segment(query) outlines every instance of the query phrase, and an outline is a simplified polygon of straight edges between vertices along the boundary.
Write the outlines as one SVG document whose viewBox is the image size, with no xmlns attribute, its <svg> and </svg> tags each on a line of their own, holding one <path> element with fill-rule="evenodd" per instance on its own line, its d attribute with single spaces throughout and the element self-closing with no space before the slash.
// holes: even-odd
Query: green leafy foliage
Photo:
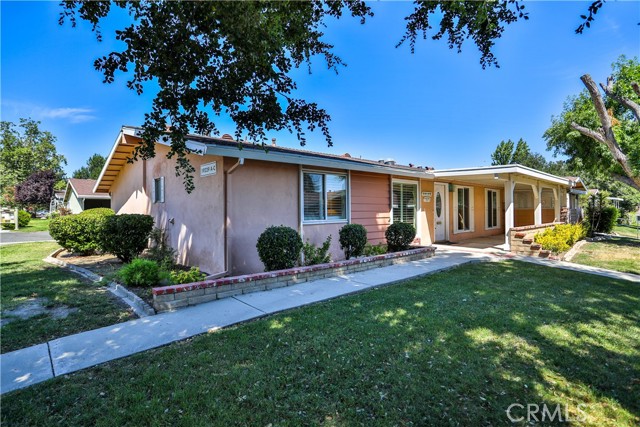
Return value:
<svg viewBox="0 0 640 427">
<path fill-rule="evenodd" d="M 157 263 L 153 261 L 138 258 L 132 260 L 131 263 L 124 265 L 118 272 L 118 277 L 126 286 L 143 287 L 150 287 L 156 285 L 160 279 L 160 269 Z"/>
<path fill-rule="evenodd" d="M 541 245 L 542 249 L 550 251 L 554 253 L 560 253 L 569 250 L 576 242 L 585 238 L 586 234 L 586 228 L 581 224 L 562 224 L 545 230 L 544 232 L 536 234 L 534 237 L 535 242 Z"/>
<path fill-rule="evenodd" d="M 114 210 L 106 208 L 98 208 L 88 210 L 76 215 L 69 215 L 61 216 L 52 219 L 49 225 L 49 232 L 53 239 L 57 241 L 60 246 L 73 253 L 80 253 L 86 255 L 94 253 L 101 248 L 101 239 L 107 219 L 115 216 Z"/>
<path fill-rule="evenodd" d="M 177 251 L 169 245 L 168 238 L 166 230 L 159 228 L 154 228 L 150 234 L 150 239 L 151 243 L 149 248 L 145 255 L 146 258 L 157 262 L 162 269 L 167 270 L 171 270 L 175 265 Z"/>
<path fill-rule="evenodd" d="M 21 209 L 18 213 L 18 223 L 19 227 L 25 227 L 28 225 L 31 220 L 31 215 L 27 212 Z"/>
<path fill-rule="evenodd" d="M 186 137 L 191 128 L 200 133 L 219 133 L 212 117 L 228 114 L 235 124 L 237 139 L 246 132 L 249 140 L 266 142 L 266 131 L 288 129 L 305 145 L 305 131 L 319 129 L 331 146 L 327 112 L 314 103 L 295 97 L 297 84 L 293 77 L 301 66 L 311 67 L 312 57 L 324 58 L 328 68 L 337 71 L 343 63 L 323 37 L 325 25 L 348 13 L 362 22 L 373 13 L 363 0 L 326 2 L 263 2 L 237 1 L 233 2 L 67 1 L 62 3 L 61 24 L 68 18 L 74 26 L 78 17 L 90 23 L 101 40 L 100 23 L 107 18 L 112 8 L 123 8 L 134 20 L 124 28 L 116 30 L 116 37 L 124 48 L 97 59 L 94 65 L 108 83 L 114 82 L 117 72 L 129 73 L 128 87 L 141 94 L 146 83 L 153 79 L 158 85 L 157 93 L 143 125 L 144 145 L 135 151 L 135 157 L 147 158 L 155 156 L 154 143 L 164 135 L 167 123 L 171 123 L 171 149 L 168 156 L 177 158 L 176 173 L 183 176 L 186 190 L 193 191 L 193 168 L 187 160 Z M 528 17 L 519 1 L 485 2 L 463 2 L 435 1 L 415 3 L 415 10 L 406 19 L 406 32 L 398 44 L 408 43 L 413 53 L 417 39 L 428 34 L 436 41 L 446 37 L 449 47 L 460 51 L 465 40 L 470 40 L 481 52 L 480 64 L 484 67 L 498 64 L 492 50 L 496 39 L 501 37 L 506 25 Z"/>
<path fill-rule="evenodd" d="M 169 280 L 174 284 L 180 284 L 198 282 L 204 280 L 206 276 L 204 273 L 202 273 L 198 267 L 192 267 L 188 270 L 171 270 Z"/>
<path fill-rule="evenodd" d="M 152 231 L 154 222 L 152 217 L 148 215 L 136 214 L 122 214 L 108 217 L 104 225 L 100 240 L 101 246 L 104 251 L 115 255 L 124 262 L 130 262 L 135 258 L 140 255 L 147 246 L 149 237 Z"/>
<path fill-rule="evenodd" d="M 527 142 L 520 138 L 516 144 L 511 140 L 501 141 L 491 155 L 492 165 L 497 165 L 518 164 L 549 173 L 560 176 L 565 176 L 571 174 L 566 162 L 561 160 L 555 161 L 547 161 L 542 154 L 532 152 Z"/>
<path fill-rule="evenodd" d="M 6 121 L 0 122 L 0 193 L 5 197 L 5 203 L 13 204 L 12 193 L 9 188 L 24 182 L 31 175 L 39 171 L 49 170 L 54 172 L 59 181 L 64 175 L 62 167 L 67 163 L 65 157 L 57 153 L 55 144 L 56 138 L 49 131 L 44 131 L 39 128 L 40 122 L 29 119 L 21 118 L 19 125 Z"/>
<path fill-rule="evenodd" d="M 357 257 L 363 254 L 364 247 L 367 243 L 367 232 L 365 227 L 360 224 L 347 224 L 339 230 L 339 239 L 340 247 L 344 252 L 347 260 L 353 257 Z"/>
<path fill-rule="evenodd" d="M 363 253 L 366 256 L 373 256 L 382 255 L 386 253 L 387 251 L 387 246 L 381 243 L 374 245 L 367 243 L 365 246 Z"/>
<path fill-rule="evenodd" d="M 411 224 L 398 222 L 390 225 L 386 230 L 385 235 L 387 242 L 388 251 L 391 252 L 406 250 L 414 239 L 416 234 L 416 228 Z"/>
<path fill-rule="evenodd" d="M 320 247 L 317 247 L 312 243 L 307 240 L 303 245 L 302 252 L 305 266 L 315 265 L 319 264 L 328 263 L 332 260 L 328 252 L 330 248 L 332 237 L 330 234 Z"/>
<path fill-rule="evenodd" d="M 77 170 L 73 172 L 72 177 L 80 179 L 92 179 L 97 180 L 106 161 L 105 157 L 101 155 L 96 153 L 94 154 L 87 160 L 86 165 Z"/>
<path fill-rule="evenodd" d="M 615 225 L 619 216 L 619 211 L 613 205 L 612 207 L 606 198 L 608 193 L 602 191 L 597 194 L 589 196 L 585 212 L 585 221 L 587 228 L 587 233 L 591 236 L 595 233 L 610 233 Z"/>
<path fill-rule="evenodd" d="M 258 254 L 265 267 L 265 271 L 271 271 L 291 268 L 295 266 L 298 261 L 303 244 L 302 240 L 297 231 L 287 226 L 282 225 L 280 226 L 269 226 L 259 237 L 257 243 Z"/>
<path fill-rule="evenodd" d="M 613 133 L 621 151 L 627 157 L 633 176 L 625 178 L 625 173 L 620 163 L 616 160 L 607 146 L 581 133 L 572 127 L 573 123 L 596 132 L 603 127 L 587 89 L 578 94 L 567 99 L 559 116 L 553 116 L 551 125 L 544 134 L 548 150 L 553 150 L 554 155 L 568 156 L 568 165 L 573 169 L 584 170 L 595 175 L 605 175 L 629 183 L 629 178 L 640 176 L 640 125 L 629 109 L 612 97 L 604 96 L 605 105 L 612 119 Z M 636 58 L 628 59 L 621 55 L 612 66 L 613 92 L 616 96 L 638 101 L 638 97 L 633 90 L 632 84 L 640 82 L 640 64 Z"/>
</svg>

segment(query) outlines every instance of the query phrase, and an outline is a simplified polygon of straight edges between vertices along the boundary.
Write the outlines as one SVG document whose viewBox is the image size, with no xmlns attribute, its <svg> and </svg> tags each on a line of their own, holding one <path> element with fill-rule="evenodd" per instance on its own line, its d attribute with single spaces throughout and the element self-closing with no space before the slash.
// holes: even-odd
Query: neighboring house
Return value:
<svg viewBox="0 0 640 427">
<path fill-rule="evenodd" d="M 65 190 L 55 190 L 52 196 L 50 203 L 49 212 L 53 212 L 57 211 L 60 207 L 64 207 L 64 202 Z"/>
<path fill-rule="evenodd" d="M 182 179 L 175 176 L 175 160 L 166 159 L 170 144 L 169 134 L 156 144 L 156 157 L 127 164 L 127 159 L 140 143 L 141 129 L 123 126 L 94 189 L 95 193 L 112 194 L 112 208 L 118 213 L 144 213 L 154 216 L 156 226 L 167 229 L 171 245 L 178 250 L 181 263 L 200 266 L 202 270 L 215 275 L 254 273 L 264 269 L 255 249 L 258 236 L 269 226 L 282 224 L 296 229 L 304 239 L 318 245 L 332 234 L 331 254 L 335 261 L 345 257 L 339 247 L 338 230 L 347 222 L 365 225 L 370 243 L 384 242 L 384 233 L 390 223 L 411 222 L 417 229 L 416 244 L 428 245 L 435 241 L 459 241 L 482 236 L 506 236 L 511 227 L 560 221 L 562 207 L 566 208 L 569 201 L 567 194 L 574 185 L 573 181 L 517 165 L 439 171 L 418 167 L 398 165 L 391 161 L 374 161 L 275 146 L 263 148 L 260 144 L 240 143 L 226 135 L 221 138 L 190 135 L 186 146 L 194 152 L 187 157 L 196 170 L 194 178 L 195 189 L 190 195 L 185 192 Z"/>
<path fill-rule="evenodd" d="M 72 178 L 68 180 L 66 189 L 64 194 L 63 201 L 64 206 L 71 211 L 71 213 L 76 214 L 88 209 L 99 208 L 103 207 L 107 208 L 111 208 L 111 198 L 109 194 L 97 193 L 93 191 L 97 181 L 90 179 L 80 179 Z"/>
<path fill-rule="evenodd" d="M 620 209 L 620 202 L 624 201 L 624 199 L 622 198 L 610 196 L 605 198 L 610 201 L 612 205 L 618 209 Z M 599 194 L 600 190 L 598 189 L 590 189 L 587 191 L 589 195 L 595 195 Z"/>
<path fill-rule="evenodd" d="M 568 222 L 572 223 L 576 223 L 582 221 L 583 217 L 583 211 L 580 205 L 580 196 L 587 194 L 590 191 L 587 187 L 583 180 L 579 177 L 564 177 L 574 183 L 568 194 Z"/>
</svg>

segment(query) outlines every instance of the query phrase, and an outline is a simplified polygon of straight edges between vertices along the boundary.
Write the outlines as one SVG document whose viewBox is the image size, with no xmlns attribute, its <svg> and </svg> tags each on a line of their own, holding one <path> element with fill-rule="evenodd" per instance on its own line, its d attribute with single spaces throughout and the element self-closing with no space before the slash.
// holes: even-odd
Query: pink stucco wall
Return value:
<svg viewBox="0 0 640 427">
<path fill-rule="evenodd" d="M 285 225 L 299 231 L 299 168 L 295 165 L 249 160 L 245 160 L 244 165 L 238 167 L 228 178 L 228 226 L 229 248 L 231 274 L 243 274 L 263 271 L 264 267 L 258 256 L 256 245 L 259 236 L 270 225 Z M 236 159 L 226 158 L 225 163 L 226 170 L 236 163 Z"/>
<path fill-rule="evenodd" d="M 125 165 L 111 188 L 113 208 L 117 213 L 141 213 L 153 215 L 156 227 L 164 228 L 169 234 L 171 246 L 178 251 L 178 262 L 188 265 L 198 266 L 204 271 L 213 274 L 224 270 L 224 249 L 223 232 L 224 218 L 223 187 L 224 177 L 222 172 L 224 165 L 222 157 L 189 155 L 189 159 L 196 170 L 194 178 L 195 190 L 189 195 L 185 190 L 181 179 L 175 177 L 175 159 L 167 159 L 168 146 L 156 145 L 156 157 L 145 162 L 141 161 Z M 151 197 L 154 178 L 165 177 L 165 203 L 152 203 Z M 213 176 L 199 177 L 199 165 L 217 160 L 218 173 Z"/>
</svg>

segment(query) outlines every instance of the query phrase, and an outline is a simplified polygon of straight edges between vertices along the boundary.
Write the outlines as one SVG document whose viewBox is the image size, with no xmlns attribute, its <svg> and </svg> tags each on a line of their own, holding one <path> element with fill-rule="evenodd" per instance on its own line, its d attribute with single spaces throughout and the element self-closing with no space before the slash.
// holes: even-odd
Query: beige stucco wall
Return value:
<svg viewBox="0 0 640 427">
<path fill-rule="evenodd" d="M 208 273 L 213 274 L 224 270 L 224 242 L 223 235 L 224 215 L 223 188 L 224 176 L 222 172 L 224 165 L 222 157 L 189 155 L 189 160 L 196 170 L 194 178 L 195 189 L 190 195 L 186 192 L 181 178 L 175 177 L 175 159 L 167 159 L 168 146 L 156 145 L 156 156 L 146 161 L 139 161 L 124 166 L 111 188 L 113 209 L 118 213 L 137 213 L 150 214 L 154 219 L 156 227 L 167 230 L 171 246 L 178 251 L 178 262 L 186 265 L 197 266 Z M 165 203 L 152 203 L 151 196 L 155 178 L 165 177 Z M 217 160 L 218 173 L 213 176 L 199 177 L 199 165 Z"/>
<path fill-rule="evenodd" d="M 252 160 L 245 160 L 244 165 L 238 167 L 228 178 L 228 200 L 229 204 L 228 219 L 229 251 L 232 275 L 260 272 L 264 267 L 258 256 L 256 245 L 259 236 L 270 225 L 285 225 L 299 231 L 299 167 L 294 165 L 275 163 Z M 238 160 L 228 158 L 225 162 L 225 169 L 230 168 Z"/>
<path fill-rule="evenodd" d="M 473 238 L 487 236 L 504 234 L 504 191 L 503 187 L 491 187 L 462 182 L 463 181 L 453 181 L 454 185 L 473 187 L 474 199 L 474 231 L 460 232 L 454 234 L 455 227 L 454 223 L 457 205 L 456 192 L 449 192 L 449 241 L 456 242 Z M 500 209 L 498 213 L 500 225 L 500 227 L 491 229 L 485 229 L 486 211 L 485 189 L 498 190 L 500 199 L 499 203 Z"/>
</svg>

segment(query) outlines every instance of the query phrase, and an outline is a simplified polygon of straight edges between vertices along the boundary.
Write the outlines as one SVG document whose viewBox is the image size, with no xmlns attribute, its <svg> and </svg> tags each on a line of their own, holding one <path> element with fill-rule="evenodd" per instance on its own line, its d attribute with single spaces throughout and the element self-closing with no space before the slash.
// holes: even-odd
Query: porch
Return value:
<svg viewBox="0 0 640 427">
<path fill-rule="evenodd" d="M 443 247 L 449 246 L 453 249 L 457 248 L 462 249 L 470 249 L 477 251 L 492 253 L 498 251 L 505 251 L 505 239 L 501 234 L 499 235 L 487 236 L 468 239 L 456 242 L 455 243 L 449 242 L 442 244 L 435 244 L 436 247 L 442 246 Z"/>
</svg>

